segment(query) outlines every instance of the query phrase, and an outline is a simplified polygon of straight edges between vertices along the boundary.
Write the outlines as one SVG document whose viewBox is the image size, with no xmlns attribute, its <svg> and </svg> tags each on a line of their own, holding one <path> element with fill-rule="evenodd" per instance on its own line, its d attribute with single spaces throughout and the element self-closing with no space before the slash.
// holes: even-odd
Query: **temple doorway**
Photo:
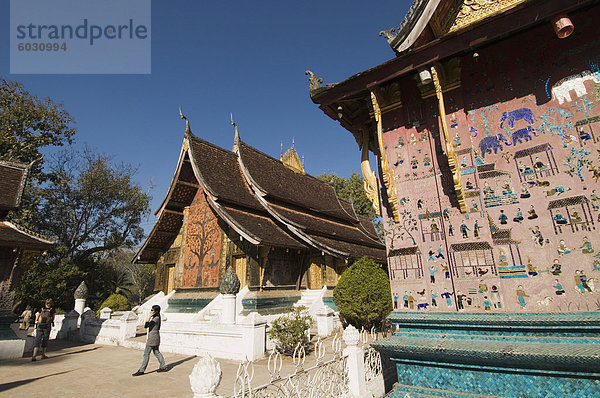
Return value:
<svg viewBox="0 0 600 398">
<path fill-rule="evenodd" d="M 174 288 L 175 282 L 175 264 L 168 264 L 167 266 L 166 264 L 167 272 L 167 292 L 171 292 Z"/>
<path fill-rule="evenodd" d="M 247 284 L 247 264 L 246 257 L 244 256 L 233 257 L 233 259 L 235 271 L 240 281 L 240 289 L 246 286 Z"/>
</svg>

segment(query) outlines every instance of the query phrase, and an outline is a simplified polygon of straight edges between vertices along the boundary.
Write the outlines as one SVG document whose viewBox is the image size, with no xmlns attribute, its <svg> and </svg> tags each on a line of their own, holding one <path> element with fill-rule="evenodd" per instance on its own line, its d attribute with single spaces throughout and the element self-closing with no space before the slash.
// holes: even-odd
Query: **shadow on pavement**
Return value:
<svg viewBox="0 0 600 398">
<path fill-rule="evenodd" d="M 194 355 L 171 363 L 167 363 L 166 366 L 169 371 L 175 367 L 183 363 L 193 359 L 197 357 L 197 356 Z M 147 372 L 145 373 L 147 374 L 156 372 L 156 370 L 153 371 Z"/>
<path fill-rule="evenodd" d="M 5 383 L 0 384 L 0 392 L 9 390 L 32 382 L 38 380 L 53 376 L 54 376 L 67 373 L 72 372 L 72 370 L 68 370 L 47 375 L 28 379 L 17 381 Z"/>
<path fill-rule="evenodd" d="M 102 347 L 93 347 L 95 348 L 82 349 L 80 350 L 67 352 L 54 355 L 53 356 L 50 352 L 49 355 L 49 359 L 54 358 L 61 357 L 67 355 L 76 354 L 93 351 L 98 349 Z"/>
</svg>

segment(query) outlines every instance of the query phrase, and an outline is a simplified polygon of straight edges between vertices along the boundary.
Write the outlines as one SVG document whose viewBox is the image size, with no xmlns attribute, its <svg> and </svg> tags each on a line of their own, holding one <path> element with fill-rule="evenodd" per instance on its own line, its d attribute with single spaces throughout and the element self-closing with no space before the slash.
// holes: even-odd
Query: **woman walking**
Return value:
<svg viewBox="0 0 600 398">
<path fill-rule="evenodd" d="M 159 350 L 160 340 L 160 336 L 159 332 L 161 324 L 160 310 L 160 306 L 154 304 L 151 309 L 150 316 L 144 327 L 148 329 L 147 343 L 145 348 L 143 361 L 138 371 L 131 375 L 136 376 L 143 375 L 148 364 L 150 353 L 152 351 L 159 362 L 160 367 L 156 372 L 165 372 L 168 370 L 163 357 Z"/>
</svg>

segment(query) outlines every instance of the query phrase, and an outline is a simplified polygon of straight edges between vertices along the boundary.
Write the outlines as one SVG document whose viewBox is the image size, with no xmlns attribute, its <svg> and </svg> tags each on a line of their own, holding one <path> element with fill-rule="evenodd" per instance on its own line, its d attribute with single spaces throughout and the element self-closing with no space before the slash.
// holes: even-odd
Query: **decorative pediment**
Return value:
<svg viewBox="0 0 600 398">
<path fill-rule="evenodd" d="M 454 32 L 462 29 L 472 24 L 480 21 L 496 14 L 504 12 L 517 5 L 525 2 L 529 0 L 461 0 L 456 2 L 441 21 L 441 28 L 444 33 Z"/>
<path fill-rule="evenodd" d="M 289 169 L 297 173 L 302 174 L 306 174 L 304 168 L 304 160 L 301 161 L 299 156 L 295 149 L 295 143 L 293 139 L 292 146 L 283 154 L 283 146 L 282 144 L 280 159 L 283 164 Z"/>
</svg>

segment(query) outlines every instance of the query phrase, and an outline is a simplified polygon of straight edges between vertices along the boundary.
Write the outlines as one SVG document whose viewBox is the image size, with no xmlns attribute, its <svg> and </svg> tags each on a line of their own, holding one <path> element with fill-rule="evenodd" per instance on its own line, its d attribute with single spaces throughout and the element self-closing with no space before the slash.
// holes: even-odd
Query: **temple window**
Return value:
<svg viewBox="0 0 600 398">
<path fill-rule="evenodd" d="M 421 279 L 423 276 L 423 268 L 421 254 L 417 246 L 392 250 L 388 253 L 388 260 L 390 276 L 392 280 L 417 279 Z"/>
</svg>

